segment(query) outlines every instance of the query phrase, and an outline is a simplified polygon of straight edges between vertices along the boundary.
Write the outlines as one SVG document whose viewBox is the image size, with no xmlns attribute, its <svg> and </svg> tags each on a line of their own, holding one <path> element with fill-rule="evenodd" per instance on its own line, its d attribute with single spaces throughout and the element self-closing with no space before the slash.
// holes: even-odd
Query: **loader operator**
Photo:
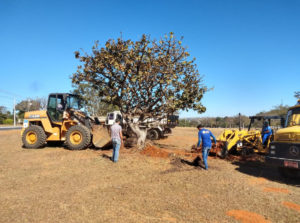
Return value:
<svg viewBox="0 0 300 223">
<path fill-rule="evenodd" d="M 212 134 L 210 130 L 203 128 L 203 127 L 200 123 L 197 127 L 198 131 L 199 129 L 198 136 L 198 141 L 197 148 L 199 148 L 201 144 L 201 140 L 202 142 L 202 156 L 205 167 L 205 171 L 206 170 L 208 169 L 207 158 L 212 145 L 211 138 L 211 136 L 216 144 L 216 139 L 214 135 Z"/>
<path fill-rule="evenodd" d="M 272 134 L 272 130 L 270 126 L 269 125 L 268 121 L 265 121 L 263 126 L 261 134 L 262 136 L 262 144 L 264 145 L 267 140 Z"/>
</svg>

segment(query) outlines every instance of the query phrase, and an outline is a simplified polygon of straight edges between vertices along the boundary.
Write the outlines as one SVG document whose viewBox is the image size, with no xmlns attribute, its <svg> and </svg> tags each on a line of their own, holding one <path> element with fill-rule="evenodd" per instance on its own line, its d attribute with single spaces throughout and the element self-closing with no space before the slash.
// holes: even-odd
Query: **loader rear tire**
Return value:
<svg viewBox="0 0 300 223">
<path fill-rule="evenodd" d="M 71 126 L 66 135 L 66 146 L 71 150 L 81 150 L 86 148 L 90 145 L 91 141 L 91 135 L 90 130 L 86 127 L 82 125 L 76 125 L 72 127 Z"/>
<path fill-rule="evenodd" d="M 25 130 L 22 135 L 22 141 L 25 149 L 26 148 L 31 148 L 33 149 L 42 147 L 45 144 L 46 140 L 46 135 L 43 128 L 39 126 L 36 125 L 32 125 L 25 129 Z"/>
</svg>

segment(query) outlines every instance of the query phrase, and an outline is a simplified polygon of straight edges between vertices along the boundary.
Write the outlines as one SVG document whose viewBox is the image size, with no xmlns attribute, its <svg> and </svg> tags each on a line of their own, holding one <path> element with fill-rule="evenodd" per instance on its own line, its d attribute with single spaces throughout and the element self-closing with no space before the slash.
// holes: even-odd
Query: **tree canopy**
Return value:
<svg viewBox="0 0 300 223">
<path fill-rule="evenodd" d="M 118 107 L 123 114 L 128 117 L 136 116 L 143 117 L 156 117 L 165 113 L 171 113 L 181 109 L 184 110 L 192 109 L 202 113 L 207 109 L 201 104 L 201 100 L 207 88 L 203 83 L 202 77 L 199 73 L 194 59 L 189 59 L 190 56 L 185 47 L 182 46 L 182 38 L 178 41 L 171 32 L 159 40 L 151 40 L 150 36 L 142 35 L 141 39 L 136 41 L 128 40 L 124 40 L 121 38 L 108 40 L 103 47 L 99 48 L 98 40 L 93 47 L 91 55 L 84 52 L 75 52 L 75 57 L 79 59 L 82 63 L 72 77 L 72 83 L 78 87 L 83 84 L 90 86 L 98 95 L 101 101 Z"/>
<path fill-rule="evenodd" d="M 101 99 L 98 93 L 94 88 L 93 89 L 89 83 L 83 83 L 77 85 L 73 92 L 74 94 L 79 95 L 82 101 L 82 103 L 86 110 L 90 115 L 97 116 L 104 116 L 109 112 L 111 112 L 119 109 L 118 107 L 108 103 L 101 101 Z"/>
<path fill-rule="evenodd" d="M 39 98 L 33 99 L 27 98 L 29 99 L 23 100 L 16 105 L 16 110 L 18 113 L 18 117 L 20 118 L 24 118 L 24 115 L 26 111 L 32 111 L 37 110 L 46 109 L 47 103 L 47 99 L 45 98 Z"/>
</svg>

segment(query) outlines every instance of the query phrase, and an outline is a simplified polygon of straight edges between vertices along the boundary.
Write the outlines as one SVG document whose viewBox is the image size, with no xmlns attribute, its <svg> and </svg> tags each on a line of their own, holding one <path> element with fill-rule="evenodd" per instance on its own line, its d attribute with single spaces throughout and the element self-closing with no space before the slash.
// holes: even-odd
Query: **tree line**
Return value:
<svg viewBox="0 0 300 223">
<path fill-rule="evenodd" d="M 229 116 L 221 117 L 212 117 L 190 118 L 181 118 L 179 121 L 179 126 L 184 127 L 196 127 L 200 122 L 203 126 L 213 128 L 219 127 L 222 128 L 238 128 L 241 121 L 241 127 L 248 127 L 250 123 L 250 120 L 248 116 L 243 115 L 239 116 L 240 115 L 234 115 L 236 116 L 232 116 L 228 117 Z M 268 111 L 263 111 L 256 114 L 255 116 L 285 116 L 289 107 L 291 106 L 285 105 L 279 104 L 281 105 L 274 106 L 274 108 Z M 261 127 L 262 123 L 262 122 L 257 120 L 251 125 L 254 127 Z M 272 120 L 272 125 L 280 125 L 280 120 L 274 120 L 273 122 Z"/>
</svg>

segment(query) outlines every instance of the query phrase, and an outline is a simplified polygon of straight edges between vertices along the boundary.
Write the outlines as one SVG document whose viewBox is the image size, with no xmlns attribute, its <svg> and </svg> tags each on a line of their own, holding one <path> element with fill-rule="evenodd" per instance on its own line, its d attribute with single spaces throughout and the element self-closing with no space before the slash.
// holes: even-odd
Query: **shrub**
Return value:
<svg viewBox="0 0 300 223">
<path fill-rule="evenodd" d="M 11 124 L 9 125 L 13 124 L 13 119 L 5 119 L 3 122 L 3 124 Z"/>
</svg>

